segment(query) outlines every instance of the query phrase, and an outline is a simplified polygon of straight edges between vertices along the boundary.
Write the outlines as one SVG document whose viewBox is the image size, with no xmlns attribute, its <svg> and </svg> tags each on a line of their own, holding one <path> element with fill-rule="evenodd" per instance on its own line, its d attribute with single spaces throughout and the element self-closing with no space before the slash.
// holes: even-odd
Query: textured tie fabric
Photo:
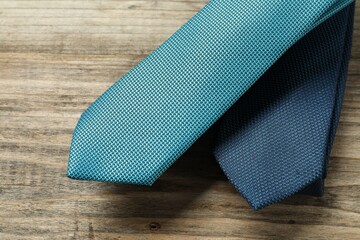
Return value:
<svg viewBox="0 0 360 240">
<path fill-rule="evenodd" d="M 323 191 L 323 180 L 326 175 L 327 163 L 339 116 L 344 90 L 350 51 L 354 4 L 351 0 L 305 1 L 287 1 L 253 0 L 233 1 L 213 0 L 156 50 L 110 88 L 83 113 L 74 132 L 68 167 L 68 176 L 72 178 L 146 185 L 150 185 L 212 125 L 221 118 L 219 132 L 214 151 L 216 158 L 229 180 L 254 209 L 259 209 L 299 192 L 321 195 Z"/>
<path fill-rule="evenodd" d="M 215 155 L 226 175 L 240 193 L 246 198 L 253 208 L 258 209 L 287 197 L 303 189 L 303 193 L 314 195 L 321 195 L 327 170 L 327 163 L 339 118 L 342 99 L 344 93 L 347 68 L 350 52 L 353 13 L 353 9 L 346 8 L 315 29 L 298 42 L 283 55 L 225 115 L 221 120 L 220 128 L 215 149 Z"/>
</svg>

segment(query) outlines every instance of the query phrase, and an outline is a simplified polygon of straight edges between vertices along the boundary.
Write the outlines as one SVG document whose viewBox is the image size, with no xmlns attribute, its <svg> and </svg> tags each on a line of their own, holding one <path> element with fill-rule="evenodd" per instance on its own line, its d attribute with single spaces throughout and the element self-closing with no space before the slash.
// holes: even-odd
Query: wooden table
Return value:
<svg viewBox="0 0 360 240">
<path fill-rule="evenodd" d="M 212 132 L 203 138 L 160 178 L 153 187 L 143 187 L 71 180 L 66 177 L 67 161 L 72 132 L 81 113 L 114 82 L 171 35 L 178 28 L 204 6 L 206 0 L 76 0 L 0 0 L 0 221 L 0 239 L 318 239 L 360 239 L 360 8 L 357 9 L 353 48 L 350 72 L 341 119 L 331 157 L 325 196 L 320 198 L 305 196 L 296 196 L 258 212 L 253 212 L 226 179 L 211 155 L 209 148 Z"/>
</svg>

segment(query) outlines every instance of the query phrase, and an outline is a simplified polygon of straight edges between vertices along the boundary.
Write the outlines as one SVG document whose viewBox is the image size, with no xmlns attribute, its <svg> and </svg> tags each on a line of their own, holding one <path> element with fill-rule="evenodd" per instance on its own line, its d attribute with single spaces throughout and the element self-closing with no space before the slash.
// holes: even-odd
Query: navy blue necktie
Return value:
<svg viewBox="0 0 360 240">
<path fill-rule="evenodd" d="M 254 209 L 259 209 L 299 192 L 315 195 L 322 195 L 329 156 L 340 114 L 350 53 L 354 6 L 352 0 L 304 1 L 298 2 L 288 1 L 253 0 L 234 1 L 213 0 L 162 45 L 111 87 L 84 112 L 74 132 L 68 167 L 68 176 L 72 178 L 146 185 L 150 185 L 212 125 L 219 120 L 220 126 L 214 151 L 216 158 L 229 180 Z"/>
<path fill-rule="evenodd" d="M 341 106 L 344 93 L 348 62 L 350 55 L 354 5 L 338 13 L 312 31 L 286 52 L 222 118 L 215 149 L 215 155 L 223 170 L 234 186 L 244 197 L 255 210 L 281 200 L 299 191 L 312 195 L 319 196 L 323 194 L 328 160 L 336 129 L 339 119 Z"/>
</svg>

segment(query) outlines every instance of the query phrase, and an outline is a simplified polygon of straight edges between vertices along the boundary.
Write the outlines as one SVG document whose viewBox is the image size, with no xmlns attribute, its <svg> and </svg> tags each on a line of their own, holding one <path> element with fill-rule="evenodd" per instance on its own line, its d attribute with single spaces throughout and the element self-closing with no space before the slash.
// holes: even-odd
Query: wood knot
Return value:
<svg viewBox="0 0 360 240">
<path fill-rule="evenodd" d="M 289 219 L 288 224 L 295 224 L 295 220 L 290 220 Z"/>
<path fill-rule="evenodd" d="M 149 229 L 152 231 L 156 231 L 160 229 L 161 227 L 160 223 L 156 222 L 151 222 L 149 225 Z"/>
</svg>

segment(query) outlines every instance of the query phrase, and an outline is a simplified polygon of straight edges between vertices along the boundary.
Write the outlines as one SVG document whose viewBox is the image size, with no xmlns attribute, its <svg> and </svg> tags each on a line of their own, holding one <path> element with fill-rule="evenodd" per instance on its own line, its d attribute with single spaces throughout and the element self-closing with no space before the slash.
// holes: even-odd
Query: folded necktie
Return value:
<svg viewBox="0 0 360 240">
<path fill-rule="evenodd" d="M 214 150 L 215 156 L 229 180 L 254 209 L 260 209 L 298 192 L 321 196 L 327 169 L 327 163 L 340 113 L 350 53 L 354 5 L 353 0 L 301 1 L 246 0 L 238 1 L 212 0 L 199 12 L 157 49 L 112 86 L 83 113 L 74 132 L 68 167 L 68 176 L 77 179 L 151 185 L 173 163 L 211 126 L 220 119 L 220 126 Z"/>
</svg>

